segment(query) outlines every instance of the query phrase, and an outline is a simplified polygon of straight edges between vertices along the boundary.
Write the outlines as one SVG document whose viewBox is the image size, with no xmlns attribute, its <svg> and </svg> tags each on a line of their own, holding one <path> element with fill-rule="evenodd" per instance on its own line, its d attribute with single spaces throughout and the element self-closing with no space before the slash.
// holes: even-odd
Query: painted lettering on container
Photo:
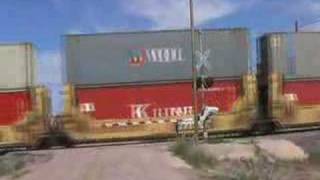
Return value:
<svg viewBox="0 0 320 180">
<path fill-rule="evenodd" d="M 150 105 L 151 104 L 138 104 L 134 105 L 131 105 L 131 117 L 134 118 L 147 118 L 149 117 L 146 111 L 147 109 Z"/>
<path fill-rule="evenodd" d="M 151 108 L 151 105 L 149 104 L 132 104 L 131 106 L 130 104 L 131 114 L 131 118 L 135 119 L 138 118 L 150 118 L 169 117 L 180 117 L 185 116 L 192 115 L 193 110 L 192 106 L 174 107 L 155 108 Z"/>
<path fill-rule="evenodd" d="M 130 50 L 129 57 L 129 64 L 133 66 L 140 67 L 144 66 L 147 63 L 166 63 L 181 62 L 185 60 L 183 57 L 183 49 L 181 48 L 150 48 L 148 49 L 138 49 Z"/>
</svg>

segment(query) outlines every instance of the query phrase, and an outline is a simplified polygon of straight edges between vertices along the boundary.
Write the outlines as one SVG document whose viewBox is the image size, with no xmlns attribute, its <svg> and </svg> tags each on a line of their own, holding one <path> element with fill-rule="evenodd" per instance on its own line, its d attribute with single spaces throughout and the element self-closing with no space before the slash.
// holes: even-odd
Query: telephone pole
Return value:
<svg viewBox="0 0 320 180">
<path fill-rule="evenodd" d="M 295 22 L 295 31 L 296 33 L 299 32 L 299 23 L 297 19 Z"/>
<path fill-rule="evenodd" d="M 198 141 L 198 109 L 197 90 L 197 73 L 195 55 L 195 44 L 194 46 L 195 38 L 194 17 L 193 4 L 193 0 L 189 0 L 190 14 L 190 20 L 191 38 L 192 57 L 192 76 L 193 86 L 192 99 L 193 104 L 194 126 L 194 138 L 196 144 Z"/>
</svg>

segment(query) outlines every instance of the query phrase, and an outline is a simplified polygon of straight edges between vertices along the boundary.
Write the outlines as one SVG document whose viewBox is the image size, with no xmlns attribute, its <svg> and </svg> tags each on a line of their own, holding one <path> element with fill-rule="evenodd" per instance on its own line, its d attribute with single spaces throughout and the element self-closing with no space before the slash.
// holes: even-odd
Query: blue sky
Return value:
<svg viewBox="0 0 320 180">
<path fill-rule="evenodd" d="M 39 67 L 39 82 L 53 87 L 54 103 L 55 111 L 61 110 L 62 104 L 61 97 L 58 92 L 61 87 L 61 59 L 65 56 L 61 53 L 62 45 L 62 34 L 69 34 L 88 33 L 118 31 L 147 30 L 154 29 L 171 29 L 188 27 L 188 0 L 1 0 L 0 5 L 0 21 L 2 25 L 0 29 L 0 43 L 31 41 L 38 47 Z M 251 29 L 253 38 L 265 32 L 272 31 L 292 31 L 294 22 L 297 18 L 301 24 L 307 24 L 316 21 L 320 19 L 320 0 L 194 0 L 195 4 L 196 21 L 198 28 L 216 28 L 247 27 Z M 303 28 L 304 31 L 315 31 L 320 30 L 320 23 L 316 23 Z"/>
</svg>

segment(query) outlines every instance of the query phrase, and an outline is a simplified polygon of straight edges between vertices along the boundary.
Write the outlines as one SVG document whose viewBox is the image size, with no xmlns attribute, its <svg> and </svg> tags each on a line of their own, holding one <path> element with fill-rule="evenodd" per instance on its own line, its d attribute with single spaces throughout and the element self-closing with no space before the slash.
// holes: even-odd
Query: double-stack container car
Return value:
<svg viewBox="0 0 320 180">
<path fill-rule="evenodd" d="M 78 138 L 112 138 L 157 136 L 175 134 L 175 122 L 186 117 L 191 117 L 193 113 L 192 102 L 192 71 L 191 32 L 187 30 L 173 30 L 171 31 L 162 31 L 94 34 L 88 35 L 69 35 L 65 36 L 66 68 L 66 78 L 69 85 L 66 88 L 66 113 L 76 118 L 77 123 L 66 123 L 65 129 Z M 201 76 L 211 80 L 213 84 L 200 89 L 198 94 L 199 100 L 199 108 L 203 105 L 219 107 L 220 112 L 213 122 L 212 127 L 213 131 L 241 130 L 250 128 L 250 120 L 254 115 L 256 104 L 256 78 L 249 72 L 250 60 L 250 51 L 249 34 L 246 29 L 222 29 L 220 30 L 205 30 L 196 32 L 196 57 L 198 73 Z"/>
<path fill-rule="evenodd" d="M 37 145 L 37 142 L 57 141 L 68 144 L 73 141 L 126 139 L 175 136 L 177 122 L 194 116 L 193 106 L 191 34 L 190 30 L 170 30 L 163 31 L 108 33 L 65 36 L 65 66 L 66 79 L 64 116 L 51 117 L 51 110 L 49 92 L 45 87 L 36 85 L 36 51 L 31 43 L 0 45 L 0 147 Z M 260 131 L 259 127 L 266 127 L 270 124 L 280 127 L 296 127 L 320 124 L 320 70 L 319 56 L 320 34 L 303 32 L 295 33 L 271 33 L 263 35 L 258 42 L 260 57 L 257 76 L 252 71 L 250 37 L 247 29 L 208 29 L 195 32 L 195 45 L 196 52 L 194 59 L 196 63 L 198 92 L 197 93 L 199 109 L 208 106 L 219 107 L 219 113 L 211 120 L 207 130 L 212 133 Z"/>
<path fill-rule="evenodd" d="M 260 76 L 259 80 L 261 96 L 261 108 L 265 115 L 267 117 L 275 122 L 282 127 L 290 127 L 312 125 L 319 124 L 320 110 L 320 97 L 319 93 L 320 87 L 320 53 L 319 49 L 320 43 L 320 34 L 318 33 L 298 32 L 300 33 L 272 33 L 264 35 L 260 40 L 261 58 L 261 62 L 259 68 L 258 67 Z"/>
<path fill-rule="evenodd" d="M 48 115 L 49 110 L 47 100 L 49 96 L 45 87 L 36 87 L 35 79 L 36 75 L 36 58 L 35 49 L 33 45 L 29 43 L 22 43 L 20 44 L 4 44 L 0 45 L 0 146 L 29 145 L 38 135 L 38 134 L 43 132 L 42 122 L 39 120 Z"/>
</svg>

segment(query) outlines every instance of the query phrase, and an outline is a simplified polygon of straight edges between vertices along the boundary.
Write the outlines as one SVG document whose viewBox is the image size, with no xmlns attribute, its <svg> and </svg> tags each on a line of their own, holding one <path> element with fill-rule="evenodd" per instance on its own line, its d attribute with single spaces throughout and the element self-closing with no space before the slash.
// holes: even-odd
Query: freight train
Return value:
<svg viewBox="0 0 320 180">
<path fill-rule="evenodd" d="M 0 104 L 1 108 L 0 113 L 0 147 L 16 146 L 24 146 L 28 144 L 34 144 L 40 135 L 45 133 L 46 131 L 44 124 L 48 120 L 51 113 L 50 102 L 50 94 L 46 87 L 36 85 L 36 48 L 30 43 L 19 43 L 17 44 L 0 44 L 0 59 L 1 63 L 0 68 Z"/>
<path fill-rule="evenodd" d="M 62 142 L 68 145 L 83 142 L 175 137 L 177 123 L 193 117 L 191 36 L 189 30 L 170 30 L 166 31 L 131 32 L 76 35 L 64 36 L 65 48 L 65 89 L 64 93 L 65 105 L 63 114 L 54 118 L 50 114 L 50 93 L 45 87 L 36 87 L 27 77 L 32 77 L 34 66 L 30 61 L 34 62 L 35 58 L 25 58 L 34 55 L 34 50 L 25 50 L 27 55 L 3 58 L 6 63 L 16 63 L 6 65 L 14 70 L 23 69 L 16 74 L 26 73 L 18 80 L 24 80 L 22 94 L 9 94 L 8 88 L 0 95 L 8 98 L 3 105 L 5 109 L 12 108 L 14 113 L 0 111 L 0 145 L 18 146 L 16 145 L 31 147 L 37 145 L 44 145 L 48 141 Z M 259 38 L 257 49 L 259 59 L 258 63 L 252 62 L 252 50 L 251 39 L 248 29 L 238 28 L 234 29 L 208 29 L 195 32 L 196 68 L 198 73 L 197 88 L 198 109 L 209 107 L 219 111 L 207 124 L 208 133 L 228 133 L 232 132 L 247 133 L 262 131 L 272 132 L 279 128 L 289 128 L 319 125 L 320 119 L 320 98 L 317 92 L 320 87 L 319 58 L 320 33 L 268 33 Z M 4 57 L 8 54 L 16 54 L 20 47 L 2 51 L 7 46 L 0 46 L 0 57 Z M 16 81 L 9 72 L 3 76 L 8 77 L 8 81 L 0 82 L 1 87 Z M 28 106 L 21 107 L 21 96 L 25 96 Z M 257 72 L 253 71 L 255 64 L 257 65 Z"/>
</svg>

